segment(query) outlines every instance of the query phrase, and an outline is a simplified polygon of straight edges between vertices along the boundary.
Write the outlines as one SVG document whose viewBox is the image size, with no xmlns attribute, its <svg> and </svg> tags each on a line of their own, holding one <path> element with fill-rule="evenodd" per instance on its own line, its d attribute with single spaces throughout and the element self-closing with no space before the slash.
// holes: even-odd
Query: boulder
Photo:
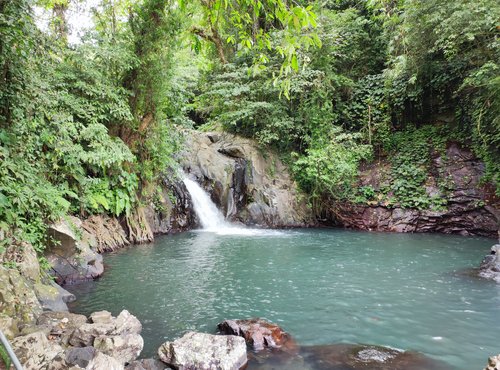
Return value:
<svg viewBox="0 0 500 370">
<path fill-rule="evenodd" d="M 115 328 L 113 334 L 117 335 L 128 334 L 139 334 L 142 330 L 142 325 L 138 319 L 133 315 L 132 315 L 126 310 L 122 310 L 118 316 L 117 316 L 115 322 L 114 320 Z"/>
<path fill-rule="evenodd" d="M 499 355 L 490 357 L 488 360 L 488 363 L 484 370 L 499 370 L 500 368 L 500 353 Z"/>
<path fill-rule="evenodd" d="M 34 284 L 34 289 L 37 297 L 44 311 L 68 311 L 67 303 L 73 302 L 76 298 L 73 294 L 69 292 L 54 282 L 50 282 L 49 284 L 45 284 L 39 283 Z"/>
<path fill-rule="evenodd" d="M 102 256 L 91 249 L 90 245 L 93 241 L 92 235 L 82 230 L 83 225 L 81 220 L 75 217 L 69 217 L 50 226 L 48 231 L 49 235 L 55 242 L 46 250 L 46 257 L 50 264 L 52 269 L 52 273 L 55 277 L 58 283 L 62 284 L 94 279 L 102 274 L 104 270 Z M 82 235 L 76 235 L 77 232 Z"/>
<path fill-rule="evenodd" d="M 124 370 L 124 366 L 114 358 L 99 352 L 97 352 L 96 356 L 90 361 L 85 370 Z"/>
<path fill-rule="evenodd" d="M 490 254 L 486 256 L 481 263 L 479 271 L 479 275 L 485 278 L 494 280 L 500 283 L 500 244 L 497 244 L 491 247 Z"/>
<path fill-rule="evenodd" d="M 142 359 L 144 360 L 140 360 L 134 361 L 127 366 L 126 365 L 126 370 L 163 370 L 167 368 L 166 364 L 160 361 L 153 359 Z"/>
<path fill-rule="evenodd" d="M 137 358 L 143 349 L 144 343 L 143 338 L 138 334 L 123 334 L 125 335 L 107 336 L 103 336 L 97 337 L 94 341 L 94 347 L 101 352 L 118 360 L 120 363 L 125 364 L 129 363 Z"/>
<path fill-rule="evenodd" d="M 241 337 L 229 335 L 223 336 L 192 332 L 188 332 L 183 337 L 172 342 L 166 342 L 159 348 L 158 353 L 160 360 L 172 367 L 179 370 L 237 370 L 244 366 L 247 362 L 247 357 L 245 340 Z"/>
<path fill-rule="evenodd" d="M 65 351 L 65 360 L 68 365 L 78 366 L 81 368 L 86 368 L 89 364 L 97 355 L 97 350 L 93 347 L 72 347 Z"/>
<path fill-rule="evenodd" d="M 103 310 L 105 311 L 101 311 L 93 312 L 90 316 L 90 320 L 95 324 L 112 324 L 113 320 L 113 318 L 111 312 L 107 311 Z"/>
<path fill-rule="evenodd" d="M 75 330 L 87 322 L 87 319 L 84 315 L 74 314 L 67 312 L 44 312 L 38 317 L 37 324 L 38 327 L 46 328 L 48 333 L 53 337 L 59 338 L 60 343 L 66 346 L 69 342 L 69 340 Z"/>
<path fill-rule="evenodd" d="M 218 324 L 218 329 L 222 334 L 231 335 L 236 335 L 245 338 L 246 343 L 255 351 L 259 351 L 265 348 L 280 348 L 284 350 L 294 350 L 298 347 L 290 335 L 277 325 L 257 318 L 256 319 L 238 320 L 226 320 Z"/>
<path fill-rule="evenodd" d="M 27 370 L 52 369 L 63 369 L 68 367 L 64 361 L 63 348 L 55 341 L 49 340 L 44 332 L 36 332 L 28 335 L 16 337 L 11 343 L 12 347 L 23 367 Z"/>
<path fill-rule="evenodd" d="M 114 331 L 115 327 L 113 323 L 107 324 L 99 324 L 85 323 L 75 330 L 71 336 L 69 342 L 73 346 L 80 347 L 89 346 L 93 346 L 95 338 L 102 336 L 110 335 Z"/>
<path fill-rule="evenodd" d="M 81 324 L 73 333 L 70 338 L 69 343 L 74 346 L 81 347 L 94 345 L 96 338 L 99 338 L 99 342 L 104 346 L 109 346 L 110 350 L 115 347 L 122 347 L 121 342 L 118 346 L 119 339 L 114 337 L 125 337 L 130 334 L 139 336 L 142 329 L 140 321 L 126 310 L 123 310 L 116 318 L 112 317 L 110 312 L 104 311 L 96 312 L 90 315 L 90 319 L 94 322 Z M 142 342 L 142 336 L 140 339 L 133 337 L 134 340 L 131 344 L 130 352 L 135 352 L 139 346 L 139 342 Z M 105 340 L 106 337 L 114 338 L 110 342 Z"/>
</svg>

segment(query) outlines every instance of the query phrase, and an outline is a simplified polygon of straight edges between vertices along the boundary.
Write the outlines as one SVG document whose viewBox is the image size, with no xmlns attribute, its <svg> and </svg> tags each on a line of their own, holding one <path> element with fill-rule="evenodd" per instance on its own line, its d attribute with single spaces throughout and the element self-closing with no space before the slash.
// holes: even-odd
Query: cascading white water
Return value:
<svg viewBox="0 0 500 370">
<path fill-rule="evenodd" d="M 181 172 L 178 174 L 182 177 L 183 181 L 191 197 L 194 209 L 194 210 L 200 221 L 203 230 L 216 233 L 220 235 L 260 235 L 271 236 L 271 235 L 280 236 L 284 234 L 280 231 L 274 230 L 254 229 L 230 223 L 226 221 L 222 213 L 212 201 L 208 193 L 203 190 L 199 184 L 192 180 L 185 174 Z"/>
<path fill-rule="evenodd" d="M 193 204 L 194 210 L 198 217 L 203 228 L 213 232 L 221 229 L 226 229 L 232 226 L 228 223 L 227 223 L 220 211 L 212 201 L 207 193 L 194 181 L 185 176 L 184 175 L 183 181 L 189 193 L 190 193 Z"/>
</svg>

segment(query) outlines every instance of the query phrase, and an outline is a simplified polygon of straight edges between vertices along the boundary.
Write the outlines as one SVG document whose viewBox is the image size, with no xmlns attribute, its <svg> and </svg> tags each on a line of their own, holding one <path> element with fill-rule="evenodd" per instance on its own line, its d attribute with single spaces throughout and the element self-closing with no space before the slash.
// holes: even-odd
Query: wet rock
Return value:
<svg viewBox="0 0 500 370">
<path fill-rule="evenodd" d="M 96 349 L 105 354 L 114 358 L 123 364 L 129 363 L 137 358 L 143 349 L 144 343 L 143 338 L 137 334 L 124 334 L 126 335 L 108 336 L 102 336 L 95 339 L 93 344 Z"/>
<path fill-rule="evenodd" d="M 167 368 L 166 364 L 160 361 L 153 359 L 142 359 L 144 360 L 139 360 L 131 362 L 125 369 L 128 370 L 163 370 Z"/>
<path fill-rule="evenodd" d="M 64 363 L 63 349 L 57 342 L 48 340 L 44 332 L 37 332 L 24 336 L 20 336 L 13 339 L 11 343 L 12 347 L 23 367 L 27 370 L 52 369 L 63 369 L 69 367 Z"/>
<path fill-rule="evenodd" d="M 500 368 L 500 353 L 499 355 L 490 357 L 488 360 L 488 365 L 483 369 L 486 370 L 499 370 Z"/>
<path fill-rule="evenodd" d="M 221 336 L 202 333 L 189 332 L 181 338 L 171 342 L 166 342 L 159 348 L 158 353 L 161 361 L 179 370 L 235 370 L 239 369 L 246 364 L 247 360 L 246 347 L 245 340 L 240 337 L 231 335 Z"/>
<path fill-rule="evenodd" d="M 494 280 L 500 283 L 500 244 L 497 244 L 491 247 L 490 254 L 485 257 L 482 262 L 480 266 L 479 275 L 482 277 L 489 279 Z"/>
<path fill-rule="evenodd" d="M 69 292 L 54 282 L 50 282 L 49 284 L 38 283 L 34 285 L 34 289 L 37 297 L 44 311 L 68 311 L 67 303 L 73 302 L 76 298 L 73 294 Z"/>
<path fill-rule="evenodd" d="M 384 347 L 346 344 L 335 344 L 337 345 L 304 347 L 301 352 L 305 362 L 317 370 L 335 369 L 337 368 L 355 370 L 361 369 L 380 370 L 451 370 L 448 366 L 438 361 L 433 360 L 419 353 L 403 351 Z"/>
<path fill-rule="evenodd" d="M 368 370 L 452 370 L 449 366 L 439 361 L 434 360 L 415 352 L 408 352 L 377 346 L 346 344 L 332 344 L 334 345 L 302 347 L 298 353 L 293 355 L 280 351 L 267 351 L 254 353 L 250 356 L 249 363 L 252 369 L 259 370 Z"/>
<path fill-rule="evenodd" d="M 187 139 L 186 150 L 182 155 L 181 162 L 186 171 L 196 178 L 198 182 L 211 194 L 212 199 L 218 206 L 226 217 L 232 221 L 237 221 L 247 224 L 255 224 L 266 227 L 286 227 L 310 225 L 312 220 L 310 210 L 300 196 L 298 188 L 289 175 L 287 168 L 275 154 L 271 152 L 262 153 L 258 146 L 254 141 L 225 133 L 204 133 L 193 131 L 186 131 L 185 135 Z M 217 140 L 213 139 L 217 134 Z"/>
<path fill-rule="evenodd" d="M 73 347 L 66 350 L 65 355 L 65 360 L 68 365 L 78 366 L 82 368 L 86 368 L 89 364 L 97 355 L 97 350 L 93 347 Z"/>
<path fill-rule="evenodd" d="M 259 351 L 265 348 L 280 348 L 289 350 L 296 349 L 296 344 L 290 335 L 277 325 L 260 319 L 248 319 L 246 320 L 226 320 L 218 324 L 218 329 L 222 334 L 231 335 L 235 335 L 243 337 L 248 345 L 255 351 Z"/>
</svg>

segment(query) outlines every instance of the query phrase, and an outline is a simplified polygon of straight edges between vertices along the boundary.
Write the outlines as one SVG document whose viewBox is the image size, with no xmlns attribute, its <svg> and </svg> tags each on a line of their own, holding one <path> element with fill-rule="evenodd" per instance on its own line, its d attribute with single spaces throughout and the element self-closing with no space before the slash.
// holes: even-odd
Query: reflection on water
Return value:
<svg viewBox="0 0 500 370">
<path fill-rule="evenodd" d="M 301 345 L 326 345 L 334 343 L 367 343 L 421 352 L 433 358 L 442 360 L 457 370 L 481 369 L 488 356 L 498 352 L 498 328 L 494 326 L 500 316 L 500 288 L 496 283 L 472 277 L 464 272 L 478 266 L 483 256 L 488 253 L 492 240 L 481 238 L 466 238 L 453 236 L 368 233 L 339 230 L 289 230 L 276 232 L 264 231 L 256 235 L 228 235 L 199 231 L 158 238 L 154 244 L 134 247 L 104 256 L 107 269 L 102 279 L 69 288 L 79 297 L 73 309 L 86 315 L 97 310 L 108 309 L 115 315 L 125 308 L 141 319 L 146 346 L 143 355 L 152 356 L 163 341 L 175 339 L 190 330 L 214 333 L 218 322 L 225 319 L 260 317 L 276 323 L 292 334 Z"/>
</svg>

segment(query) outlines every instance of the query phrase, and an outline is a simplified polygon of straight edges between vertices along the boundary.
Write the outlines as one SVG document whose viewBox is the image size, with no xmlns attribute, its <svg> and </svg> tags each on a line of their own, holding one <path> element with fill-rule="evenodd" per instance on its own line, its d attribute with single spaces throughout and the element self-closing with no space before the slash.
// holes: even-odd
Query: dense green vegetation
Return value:
<svg viewBox="0 0 500 370">
<path fill-rule="evenodd" d="M 486 164 L 486 180 L 500 185 L 500 46 L 499 31 L 500 7 L 495 0 L 462 1 L 374 0 L 359 1 L 339 0 L 288 2 L 284 0 L 201 0 L 192 2 L 168 0 L 101 0 L 93 14 L 94 25 L 77 44 L 68 44 L 67 8 L 78 0 L 0 0 L 0 249 L 14 240 L 29 240 L 40 252 L 45 244 L 45 224 L 66 214 L 89 215 L 102 212 L 125 217 L 157 191 L 158 180 L 169 167 L 175 167 L 175 155 L 180 143 L 177 126 L 224 130 L 257 139 L 263 146 L 280 153 L 317 209 L 321 199 L 363 201 L 386 199 L 406 207 L 435 208 L 444 207 L 442 200 L 429 198 L 422 192 L 430 150 L 442 148 L 450 139 L 468 145 Z M 392 183 L 385 189 L 355 188 L 359 163 L 374 158 L 387 158 L 393 163 Z M 49 29 L 42 32 L 36 24 L 35 7 L 43 7 L 52 15 Z"/>
</svg>

